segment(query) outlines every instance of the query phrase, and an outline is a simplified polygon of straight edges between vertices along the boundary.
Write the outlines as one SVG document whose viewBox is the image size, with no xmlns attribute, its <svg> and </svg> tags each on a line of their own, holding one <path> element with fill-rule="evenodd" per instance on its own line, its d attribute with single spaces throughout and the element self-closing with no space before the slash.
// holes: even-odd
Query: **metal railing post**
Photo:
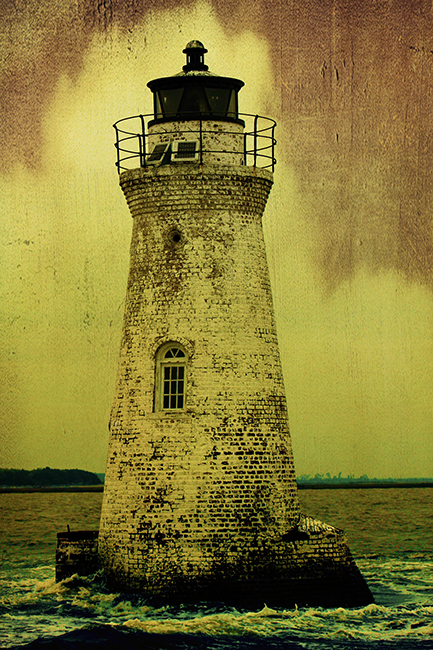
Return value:
<svg viewBox="0 0 433 650">
<path fill-rule="evenodd" d="M 275 162 L 275 155 L 274 157 L 275 149 L 275 136 L 274 138 L 275 130 L 275 122 L 272 127 L 272 172 L 274 172 Z"/>
<path fill-rule="evenodd" d="M 257 129 L 258 115 L 255 115 L 254 122 L 254 165 L 252 166 L 256 167 L 257 157 Z"/>
<path fill-rule="evenodd" d="M 140 144 L 140 165 L 141 167 L 145 167 L 146 163 L 146 143 L 145 124 L 144 117 L 141 113 L 140 117 L 141 125 L 142 132 L 141 130 L 141 138 L 139 138 Z"/>
<path fill-rule="evenodd" d="M 199 120 L 200 128 L 199 132 L 200 154 L 200 164 L 203 164 L 203 133 L 202 118 L 200 114 L 200 122 Z"/>
<path fill-rule="evenodd" d="M 116 134 L 116 140 L 115 144 L 117 161 L 115 162 L 117 169 L 119 175 L 120 173 L 120 156 L 119 137 L 118 129 L 116 125 L 117 124 L 112 125 L 114 126 Z"/>
</svg>

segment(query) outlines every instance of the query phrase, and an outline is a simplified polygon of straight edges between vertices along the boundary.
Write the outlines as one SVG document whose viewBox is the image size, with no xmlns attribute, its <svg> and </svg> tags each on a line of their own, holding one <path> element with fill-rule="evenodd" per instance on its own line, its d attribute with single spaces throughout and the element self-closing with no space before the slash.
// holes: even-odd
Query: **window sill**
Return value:
<svg viewBox="0 0 433 650">
<path fill-rule="evenodd" d="M 163 410 L 150 413 L 146 416 L 150 419 L 161 420 L 170 420 L 189 419 L 195 416 L 195 412 L 184 410 L 179 410 Z"/>
</svg>

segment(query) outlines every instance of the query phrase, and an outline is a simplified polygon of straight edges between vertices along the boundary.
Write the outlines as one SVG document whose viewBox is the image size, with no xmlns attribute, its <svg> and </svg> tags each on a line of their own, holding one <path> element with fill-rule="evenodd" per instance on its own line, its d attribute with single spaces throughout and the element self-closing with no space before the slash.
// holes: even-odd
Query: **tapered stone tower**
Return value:
<svg viewBox="0 0 433 650">
<path fill-rule="evenodd" d="M 119 588 L 140 591 L 169 601 L 220 600 L 248 605 L 341 604 L 368 602 L 372 599 L 351 557 L 342 532 L 300 515 L 283 381 L 261 221 L 272 182 L 274 163 L 274 120 L 238 114 L 238 93 L 244 82 L 211 74 L 204 62 L 205 48 L 194 40 L 186 48 L 187 62 L 180 74 L 148 83 L 154 97 L 154 114 L 146 126 L 146 115 L 123 119 L 116 124 L 119 180 L 133 218 L 131 258 L 116 392 L 110 420 L 110 436 L 99 544 L 100 558 L 108 579 Z M 245 128 L 245 119 L 252 121 L 250 130 Z"/>
</svg>

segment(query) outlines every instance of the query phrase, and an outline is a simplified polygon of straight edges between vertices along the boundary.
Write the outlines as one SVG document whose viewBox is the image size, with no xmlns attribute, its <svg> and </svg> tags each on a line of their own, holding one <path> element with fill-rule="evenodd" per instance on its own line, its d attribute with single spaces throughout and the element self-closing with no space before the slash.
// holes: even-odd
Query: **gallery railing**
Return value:
<svg viewBox="0 0 433 650">
<path fill-rule="evenodd" d="M 209 144 L 218 139 L 211 136 L 231 136 L 235 135 L 232 130 L 225 130 L 221 128 L 222 122 L 218 122 L 218 129 L 211 129 L 216 120 L 201 118 L 197 119 L 192 122 L 182 121 L 182 116 L 177 114 L 176 118 L 184 125 L 189 125 L 185 129 L 188 135 L 193 135 L 199 143 L 197 154 L 199 162 L 203 163 L 203 156 L 207 154 L 232 154 L 236 156 L 242 156 L 242 164 L 274 170 L 276 162 L 275 155 L 275 133 L 276 123 L 273 119 L 257 115 L 247 114 L 239 114 L 239 118 L 245 121 L 245 130 L 243 134 L 243 151 L 223 149 L 217 149 L 209 148 Z M 152 141 L 155 137 L 154 133 L 146 132 L 146 120 L 153 120 L 154 114 L 149 115 L 138 115 L 121 119 L 115 123 L 117 160 L 116 165 L 119 174 L 124 171 L 138 167 L 146 167 L 149 159 L 152 155 Z M 190 127 L 191 123 L 200 125 L 195 129 Z"/>
</svg>

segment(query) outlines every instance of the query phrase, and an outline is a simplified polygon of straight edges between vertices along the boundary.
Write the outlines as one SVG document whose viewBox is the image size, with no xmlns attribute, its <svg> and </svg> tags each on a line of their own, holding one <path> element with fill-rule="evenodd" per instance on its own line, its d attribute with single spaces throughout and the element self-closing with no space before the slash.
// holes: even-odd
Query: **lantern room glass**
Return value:
<svg viewBox="0 0 433 650">
<path fill-rule="evenodd" d="M 189 84 L 182 87 L 157 90 L 154 94 L 154 109 L 155 119 L 167 119 L 184 116 L 189 118 L 205 116 L 218 118 L 225 117 L 236 119 L 238 115 L 237 110 L 237 91 L 229 88 L 207 87 L 202 84 Z"/>
</svg>

